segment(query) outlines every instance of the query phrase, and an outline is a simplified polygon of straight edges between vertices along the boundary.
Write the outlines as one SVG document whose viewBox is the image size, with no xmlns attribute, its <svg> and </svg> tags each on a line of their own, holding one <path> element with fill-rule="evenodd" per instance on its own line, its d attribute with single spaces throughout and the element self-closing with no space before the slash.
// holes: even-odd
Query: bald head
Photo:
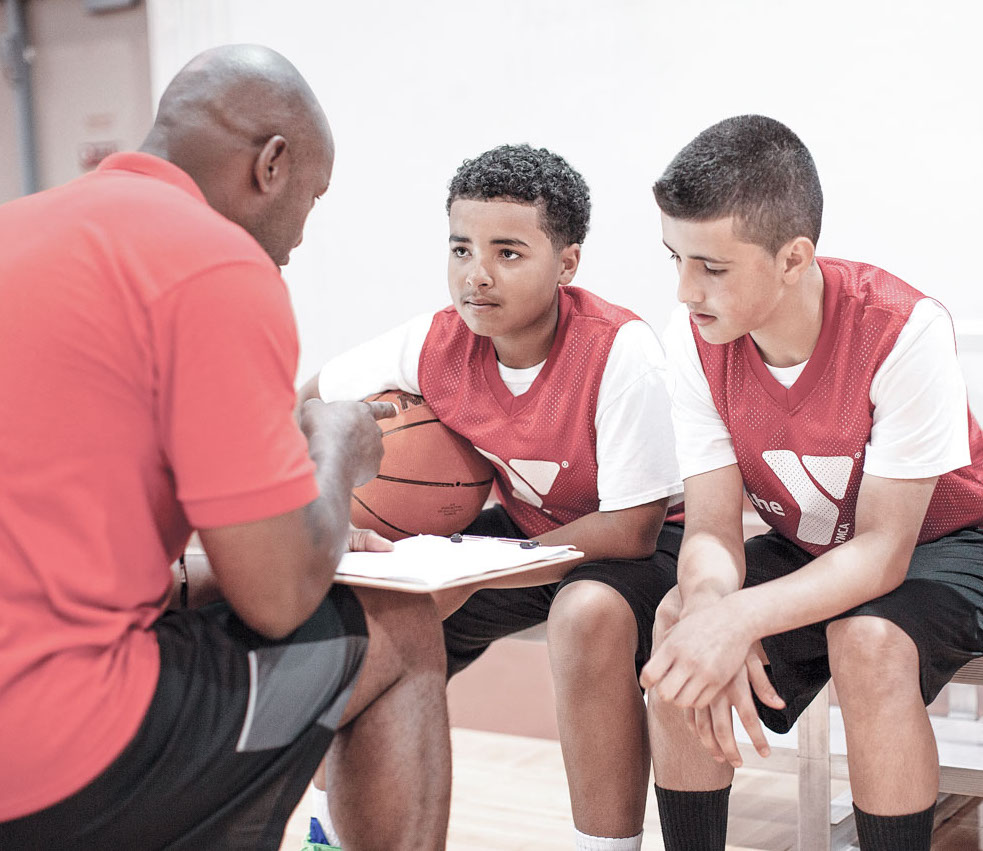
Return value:
<svg viewBox="0 0 983 851">
<path fill-rule="evenodd" d="M 285 263 L 290 250 L 299 242 L 301 229 L 314 199 L 326 190 L 335 153 L 329 125 L 313 91 L 294 66 L 279 53 L 258 45 L 229 45 L 208 50 L 191 60 L 176 76 L 162 95 L 155 123 L 141 150 L 167 159 L 187 172 L 197 183 L 211 205 L 228 218 L 247 228 L 279 265 Z M 298 212 L 307 203 L 296 234 L 274 232 L 295 227 L 297 222 L 273 222 L 272 217 Z"/>
</svg>

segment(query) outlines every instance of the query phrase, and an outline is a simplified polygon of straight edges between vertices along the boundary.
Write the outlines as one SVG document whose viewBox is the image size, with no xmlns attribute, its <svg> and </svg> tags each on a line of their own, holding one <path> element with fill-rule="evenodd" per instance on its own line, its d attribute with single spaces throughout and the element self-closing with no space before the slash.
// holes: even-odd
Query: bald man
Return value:
<svg viewBox="0 0 983 851">
<path fill-rule="evenodd" d="M 336 563 L 347 547 L 385 545 L 349 529 L 349 491 L 375 475 L 381 455 L 378 405 L 305 403 L 298 425 L 292 414 L 298 345 L 288 294 L 277 267 L 287 263 L 314 202 L 329 188 L 334 152 L 329 125 L 312 91 L 289 61 L 264 47 L 232 46 L 205 52 L 180 72 L 162 97 L 156 122 L 140 151 L 110 156 L 95 172 L 66 185 L 0 206 L 0 773 L 0 848 L 99 848 L 276 849 L 287 819 L 326 749 L 334 782 L 332 807 L 346 850 L 444 847 L 450 778 L 442 639 L 430 600 L 332 585 Z M 184 606 L 169 610 L 171 571 L 193 528 L 198 530 L 222 600 L 195 608 L 209 597 L 194 575 L 176 596 Z"/>
</svg>

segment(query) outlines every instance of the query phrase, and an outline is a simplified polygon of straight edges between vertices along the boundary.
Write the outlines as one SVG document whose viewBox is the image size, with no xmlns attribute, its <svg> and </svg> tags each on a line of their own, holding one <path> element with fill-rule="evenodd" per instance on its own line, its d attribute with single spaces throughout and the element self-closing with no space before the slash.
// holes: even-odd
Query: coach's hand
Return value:
<svg viewBox="0 0 983 851">
<path fill-rule="evenodd" d="M 357 528 L 350 524 L 349 530 L 348 547 L 349 552 L 388 552 L 394 549 L 393 543 L 383 537 L 373 530 Z"/>
<path fill-rule="evenodd" d="M 344 457 L 344 466 L 351 471 L 354 488 L 364 484 L 376 476 L 383 454 L 380 429 L 377 420 L 393 416 L 398 412 L 394 404 L 383 402 L 360 402 L 340 401 L 325 403 L 317 399 L 305 401 L 301 412 L 300 425 L 308 439 L 311 457 L 317 464 L 319 452 L 342 453 Z"/>
</svg>

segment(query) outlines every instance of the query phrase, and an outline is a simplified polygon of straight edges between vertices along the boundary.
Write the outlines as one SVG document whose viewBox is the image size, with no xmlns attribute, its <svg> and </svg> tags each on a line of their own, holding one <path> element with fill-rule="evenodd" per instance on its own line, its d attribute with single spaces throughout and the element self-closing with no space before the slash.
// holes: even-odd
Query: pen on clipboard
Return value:
<svg viewBox="0 0 983 851">
<path fill-rule="evenodd" d="M 460 543 L 466 540 L 491 540 L 501 542 L 518 544 L 521 549 L 532 549 L 538 547 L 541 543 L 537 540 L 533 540 L 475 535 L 467 535 L 460 533 L 455 533 L 450 536 L 450 541 L 454 543 Z"/>
</svg>

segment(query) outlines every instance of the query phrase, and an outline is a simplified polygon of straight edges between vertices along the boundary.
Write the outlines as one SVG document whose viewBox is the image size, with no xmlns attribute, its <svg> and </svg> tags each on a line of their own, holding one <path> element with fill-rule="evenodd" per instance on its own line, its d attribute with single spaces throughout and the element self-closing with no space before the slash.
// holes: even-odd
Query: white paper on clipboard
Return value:
<svg viewBox="0 0 983 851">
<path fill-rule="evenodd" d="M 393 551 L 384 553 L 350 552 L 343 556 L 336 572 L 335 581 L 347 584 L 392 588 L 413 592 L 429 592 L 444 588 L 473 583 L 488 578 L 517 573 L 550 564 L 580 558 L 583 554 L 570 546 L 538 546 L 525 549 L 516 542 L 489 538 L 467 538 L 457 543 L 441 536 L 420 535 L 395 542 Z"/>
</svg>

